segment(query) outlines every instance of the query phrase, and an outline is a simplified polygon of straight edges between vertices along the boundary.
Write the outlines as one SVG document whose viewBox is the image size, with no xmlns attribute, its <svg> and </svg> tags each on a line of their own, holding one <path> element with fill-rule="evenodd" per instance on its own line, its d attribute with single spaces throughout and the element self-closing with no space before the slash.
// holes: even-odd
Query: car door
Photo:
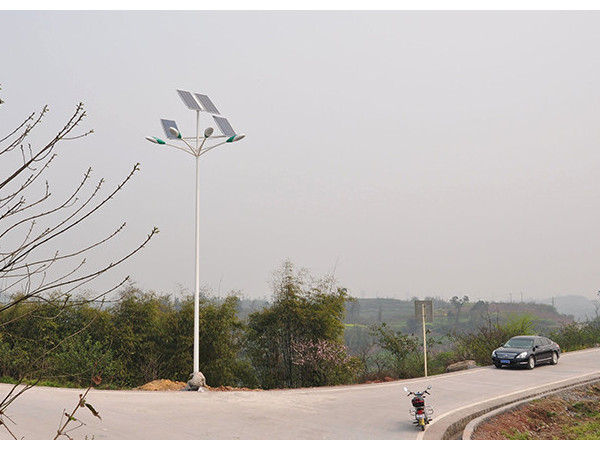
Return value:
<svg viewBox="0 0 600 450">
<path fill-rule="evenodd" d="M 551 356 L 551 351 L 548 340 L 543 338 L 536 338 L 534 342 L 534 353 L 537 361 L 541 362 L 549 360 Z"/>
</svg>

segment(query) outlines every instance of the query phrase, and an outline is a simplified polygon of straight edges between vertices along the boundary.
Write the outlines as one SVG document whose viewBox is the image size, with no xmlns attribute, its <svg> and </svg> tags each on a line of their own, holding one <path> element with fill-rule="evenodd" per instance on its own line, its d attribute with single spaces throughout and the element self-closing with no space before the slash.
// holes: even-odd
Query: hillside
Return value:
<svg viewBox="0 0 600 450">
<path fill-rule="evenodd" d="M 548 304 L 553 305 L 559 313 L 573 316 L 576 321 L 586 321 L 594 319 L 596 316 L 596 308 L 594 302 L 583 296 L 571 295 L 566 296 L 559 296 L 547 299 L 536 300 L 535 303 Z"/>
<path fill-rule="evenodd" d="M 434 319 L 430 325 L 431 329 L 442 331 L 450 331 L 454 328 L 474 325 L 488 317 L 502 321 L 514 315 L 529 314 L 535 318 L 534 323 L 541 328 L 553 328 L 565 323 L 573 322 L 574 316 L 560 313 L 553 305 L 529 302 L 516 302 L 512 303 L 494 302 L 466 302 L 459 310 L 449 302 L 433 299 Z M 421 325 L 415 318 L 414 301 L 410 300 L 386 299 L 357 299 L 355 303 L 348 304 L 345 322 L 349 324 L 367 325 L 384 322 L 405 332 L 414 332 L 415 327 Z"/>
<path fill-rule="evenodd" d="M 527 314 L 533 316 L 535 328 L 541 331 L 552 329 L 558 327 L 563 324 L 578 320 L 583 312 L 589 313 L 588 317 L 592 316 L 593 306 L 592 302 L 582 297 L 578 298 L 572 297 L 559 297 L 554 299 L 555 306 L 552 305 L 552 300 L 540 302 L 467 302 L 458 310 L 448 301 L 433 298 L 434 321 L 428 324 L 428 329 L 437 334 L 446 334 L 458 328 L 474 327 L 482 321 L 490 319 L 504 321 L 515 315 Z M 408 333 L 418 332 L 421 328 L 421 322 L 415 319 L 414 301 L 389 298 L 360 298 L 355 301 L 347 304 L 344 322 L 348 325 L 368 326 L 374 324 L 384 323 Z M 266 300 L 242 300 L 238 307 L 238 316 L 244 320 L 251 313 L 270 305 Z M 577 316 L 569 311 L 577 312 Z"/>
</svg>

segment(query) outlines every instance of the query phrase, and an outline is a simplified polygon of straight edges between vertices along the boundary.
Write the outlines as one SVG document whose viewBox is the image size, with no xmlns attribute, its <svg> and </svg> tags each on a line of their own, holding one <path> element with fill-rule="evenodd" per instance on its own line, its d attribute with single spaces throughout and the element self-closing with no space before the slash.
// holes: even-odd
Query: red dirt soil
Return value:
<svg viewBox="0 0 600 450">
<path fill-rule="evenodd" d="M 526 403 L 514 409 L 493 417 L 478 426 L 472 436 L 471 440 L 499 440 L 514 439 L 537 440 L 555 440 L 600 439 L 600 383 L 590 385 L 569 390 Z"/>
<path fill-rule="evenodd" d="M 155 380 L 137 388 L 135 390 L 152 391 L 180 391 L 188 384 L 185 382 L 181 382 L 173 381 L 165 379 Z M 211 391 L 255 391 L 260 389 L 239 388 L 235 388 L 230 386 L 225 386 L 215 387 L 205 386 L 205 389 Z"/>
</svg>

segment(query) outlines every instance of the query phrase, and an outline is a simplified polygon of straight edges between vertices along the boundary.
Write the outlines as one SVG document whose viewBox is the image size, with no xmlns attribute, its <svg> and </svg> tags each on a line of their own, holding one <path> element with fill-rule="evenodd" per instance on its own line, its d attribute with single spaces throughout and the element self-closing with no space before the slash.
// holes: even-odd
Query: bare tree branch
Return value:
<svg viewBox="0 0 600 450">
<path fill-rule="evenodd" d="M 16 308 L 14 316 L 5 316 L 0 322 L 0 337 L 19 338 L 8 334 L 6 326 L 22 319 L 27 315 L 50 321 L 58 319 L 70 307 L 87 303 L 104 304 L 107 296 L 128 282 L 128 276 L 100 294 L 85 298 L 73 299 L 77 292 L 89 283 L 119 266 L 141 250 L 159 231 L 154 227 L 145 238 L 108 260 L 96 262 L 96 268 L 88 268 L 87 260 L 92 260 L 95 254 L 120 235 L 127 224 L 123 223 L 99 239 L 88 239 L 87 243 L 77 245 L 77 232 L 82 226 L 99 217 L 107 204 L 128 184 L 139 169 L 136 163 L 127 176 L 110 191 L 102 196 L 103 178 L 92 185 L 91 168 L 86 171 L 83 177 L 63 199 L 53 204 L 51 185 L 44 177 L 49 173 L 57 155 L 57 146 L 63 141 L 81 139 L 92 134 L 93 130 L 78 134 L 73 133 L 87 115 L 80 102 L 62 128 L 44 144 L 33 146 L 27 142 L 49 111 L 46 105 L 39 114 L 33 113 L 0 139 L 0 247 L 0 314 L 27 302 L 30 306 L 22 313 Z M 48 355 L 70 339 L 83 332 L 96 320 L 97 314 L 75 332 L 70 332 L 58 341 L 49 342 L 32 361 L 27 378 L 23 376 L 0 403 L 0 428 L 4 428 L 16 439 L 8 426 L 12 421 L 5 411 L 16 399 L 39 381 L 43 375 L 44 363 Z M 89 387 L 70 415 L 65 412 L 66 423 L 61 424 L 55 439 L 61 436 L 69 437 L 73 424 L 82 425 L 74 415 L 79 408 L 86 408 L 99 418 L 97 412 L 86 401 Z M 34 383 L 25 379 L 38 379 Z M 70 247 L 65 251 L 65 241 Z"/>
</svg>

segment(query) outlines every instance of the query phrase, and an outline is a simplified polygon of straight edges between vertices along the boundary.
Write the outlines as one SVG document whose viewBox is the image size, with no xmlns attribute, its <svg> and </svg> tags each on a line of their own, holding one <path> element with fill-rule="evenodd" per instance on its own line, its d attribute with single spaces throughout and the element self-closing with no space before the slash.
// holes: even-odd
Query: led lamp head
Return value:
<svg viewBox="0 0 600 450">
<path fill-rule="evenodd" d="M 151 142 L 157 144 L 164 145 L 165 143 L 166 142 L 162 140 L 153 136 L 147 136 L 146 139 Z"/>
</svg>

